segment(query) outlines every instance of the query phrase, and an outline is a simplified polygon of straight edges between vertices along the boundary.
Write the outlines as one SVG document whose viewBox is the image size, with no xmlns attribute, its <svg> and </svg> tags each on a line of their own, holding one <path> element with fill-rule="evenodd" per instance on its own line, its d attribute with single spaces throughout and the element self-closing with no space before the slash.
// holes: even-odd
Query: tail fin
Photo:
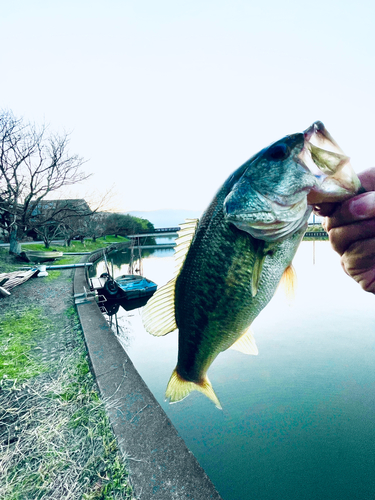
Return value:
<svg viewBox="0 0 375 500">
<path fill-rule="evenodd" d="M 202 384 L 199 384 L 192 382 L 187 381 L 180 376 L 175 369 L 173 372 L 168 384 L 165 395 L 167 400 L 168 398 L 172 404 L 173 403 L 183 400 L 193 391 L 196 390 L 203 393 L 205 395 L 215 404 L 218 409 L 222 409 L 221 405 L 214 391 L 210 382 L 206 376 Z"/>
</svg>

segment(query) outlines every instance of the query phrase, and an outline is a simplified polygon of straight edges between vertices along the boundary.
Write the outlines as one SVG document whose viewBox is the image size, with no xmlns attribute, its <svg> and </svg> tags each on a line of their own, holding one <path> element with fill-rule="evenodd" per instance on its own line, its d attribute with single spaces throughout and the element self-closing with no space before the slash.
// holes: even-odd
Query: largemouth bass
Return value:
<svg viewBox="0 0 375 500">
<path fill-rule="evenodd" d="M 270 300 L 283 276 L 289 282 L 294 279 L 291 263 L 304 234 L 313 204 L 329 201 L 339 201 L 351 197 L 362 188 L 346 156 L 320 122 L 316 122 L 304 132 L 287 136 L 267 147 L 252 157 L 226 180 L 199 221 L 191 220 L 182 225 L 176 247 L 176 276 L 156 292 L 143 311 L 143 319 L 146 330 L 157 337 L 179 328 L 178 362 L 167 387 L 166 396 L 172 402 L 183 400 L 193 389 L 202 392 L 220 408 L 220 403 L 207 376 L 208 369 L 219 353 L 231 348 L 249 354 L 259 353 L 249 326 Z"/>
</svg>

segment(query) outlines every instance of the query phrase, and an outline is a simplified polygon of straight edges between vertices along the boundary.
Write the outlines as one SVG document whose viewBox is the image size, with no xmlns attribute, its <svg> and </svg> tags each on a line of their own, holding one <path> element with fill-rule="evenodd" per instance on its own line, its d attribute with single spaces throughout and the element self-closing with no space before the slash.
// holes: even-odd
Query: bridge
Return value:
<svg viewBox="0 0 375 500">
<path fill-rule="evenodd" d="M 173 236 L 177 237 L 180 227 L 168 227 L 166 228 L 156 228 L 152 231 L 144 232 L 131 235 L 127 235 L 128 238 L 141 238 L 146 237 L 169 236 Z M 319 231 L 315 230 L 311 231 L 308 229 L 304 236 L 307 237 L 312 237 L 323 238 L 329 235 L 324 231 Z M 319 223 L 309 223 L 307 226 L 315 228 L 322 225 Z"/>
<path fill-rule="evenodd" d="M 180 230 L 180 227 L 168 227 L 166 228 L 155 228 L 154 231 L 141 232 L 136 234 L 131 235 L 127 235 L 128 238 L 136 238 L 147 237 L 168 236 L 178 236 L 177 232 Z"/>
</svg>

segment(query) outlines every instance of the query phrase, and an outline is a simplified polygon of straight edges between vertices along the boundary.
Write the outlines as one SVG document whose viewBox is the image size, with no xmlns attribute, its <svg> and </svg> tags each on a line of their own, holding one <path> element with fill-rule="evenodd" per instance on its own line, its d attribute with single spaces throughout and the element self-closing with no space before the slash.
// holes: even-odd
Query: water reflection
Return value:
<svg viewBox="0 0 375 500">
<path fill-rule="evenodd" d="M 117 314 L 121 306 L 125 311 L 130 311 L 136 309 L 138 309 L 145 306 L 150 297 L 142 297 L 138 298 L 129 300 L 125 299 L 115 300 L 111 300 L 109 299 L 103 304 L 105 308 L 105 314 L 109 316 L 114 316 L 112 315 Z"/>
<path fill-rule="evenodd" d="M 281 289 L 252 325 L 259 349 L 259 356 L 247 356 L 234 351 L 226 351 L 220 355 L 210 369 L 209 376 L 224 407 L 220 412 L 202 394 L 194 393 L 180 403 L 169 406 L 164 400 L 164 391 L 177 359 L 177 334 L 172 332 L 164 337 L 153 337 L 143 330 L 140 309 L 126 310 L 121 306 L 112 321 L 119 324 L 119 338 L 139 372 L 225 500 L 258 500 L 281 499 L 295 500 L 375 498 L 375 478 L 373 472 L 375 460 L 375 319 L 374 296 L 364 292 L 342 271 L 338 255 L 331 250 L 328 243 L 317 241 L 315 245 L 315 266 L 313 262 L 312 242 L 303 242 L 293 262 L 299 279 L 295 301 L 290 306 Z M 173 275 L 174 265 L 173 250 L 161 250 L 149 253 L 144 259 L 144 275 L 162 287 Z M 126 274 L 126 262 L 121 265 L 119 258 L 115 273 Z"/>
</svg>

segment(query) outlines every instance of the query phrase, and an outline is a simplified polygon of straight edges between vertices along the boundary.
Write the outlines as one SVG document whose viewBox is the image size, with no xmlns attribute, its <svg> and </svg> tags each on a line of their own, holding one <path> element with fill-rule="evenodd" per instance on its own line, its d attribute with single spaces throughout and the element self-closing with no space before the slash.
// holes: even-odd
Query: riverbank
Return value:
<svg viewBox="0 0 375 500">
<path fill-rule="evenodd" d="M 0 319 L 0 495 L 5 498 L 98 499 L 116 499 L 135 500 L 135 498 L 217 500 L 221 497 L 136 370 L 94 301 L 85 295 L 88 286 L 83 267 L 75 269 L 73 282 L 73 270 L 49 271 L 49 277 L 31 279 L 12 290 L 12 295 L 1 301 L 3 313 Z M 11 259 L 0 248 L 0 268 L 13 269 Z M 102 248 L 83 258 L 92 261 L 102 257 Z M 72 264 L 78 262 L 81 256 L 68 256 Z"/>
<path fill-rule="evenodd" d="M 134 499 L 124 458 L 120 453 L 95 381 L 91 373 L 82 331 L 73 302 L 73 270 L 51 271 L 46 278 L 34 278 L 12 290 L 11 296 L 1 299 L 0 339 L 0 498 L 103 499 Z M 0 249 L 0 269 L 5 272 L 13 270 L 20 266 L 4 249 Z M 69 256 L 61 263 L 74 263 L 80 260 L 79 256 Z M 70 251 L 78 251 L 78 244 Z"/>
</svg>

